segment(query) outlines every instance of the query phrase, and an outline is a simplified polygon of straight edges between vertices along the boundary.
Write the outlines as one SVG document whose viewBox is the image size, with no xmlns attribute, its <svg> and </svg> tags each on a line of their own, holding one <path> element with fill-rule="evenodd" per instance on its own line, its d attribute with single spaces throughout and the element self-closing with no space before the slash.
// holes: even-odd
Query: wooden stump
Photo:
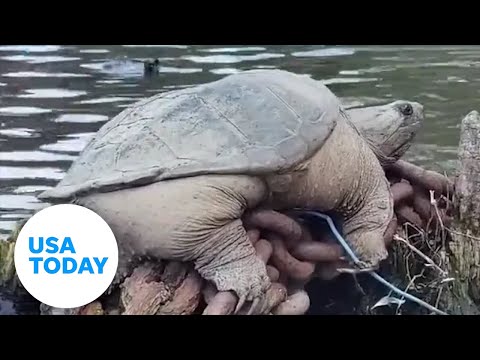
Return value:
<svg viewBox="0 0 480 360">
<path fill-rule="evenodd" d="M 8 241 L 0 241 L 0 287 L 10 287 L 14 277 L 15 272 L 14 263 L 14 257 L 13 255 L 14 251 L 15 243 Z"/>
<path fill-rule="evenodd" d="M 16 239 L 20 232 L 26 222 L 26 220 L 18 223 L 16 227 L 5 241 L 0 241 L 0 287 L 7 289 L 10 291 L 15 292 L 20 291 L 19 286 L 20 284 L 16 275 L 14 260 L 14 252 Z"/>
<path fill-rule="evenodd" d="M 480 315 L 479 307 L 480 301 L 480 116 L 477 111 L 473 111 L 464 118 L 461 125 L 461 133 L 459 151 L 459 165 L 455 188 L 455 219 L 451 234 L 451 240 L 448 244 L 447 269 L 455 281 L 451 282 L 445 290 L 442 299 L 443 306 L 450 314 L 465 315 Z"/>
<path fill-rule="evenodd" d="M 121 287 L 120 301 L 123 315 L 189 315 L 194 313 L 200 303 L 203 281 L 197 273 L 197 272 L 184 263 L 176 262 L 166 262 L 165 268 L 160 264 L 147 263 L 135 269 L 130 277 L 125 280 Z"/>
</svg>

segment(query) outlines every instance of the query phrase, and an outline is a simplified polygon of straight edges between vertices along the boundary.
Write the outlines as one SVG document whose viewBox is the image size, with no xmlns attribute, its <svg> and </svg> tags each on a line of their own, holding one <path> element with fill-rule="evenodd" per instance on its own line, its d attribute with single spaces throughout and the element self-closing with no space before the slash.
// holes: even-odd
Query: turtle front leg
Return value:
<svg viewBox="0 0 480 360">
<path fill-rule="evenodd" d="M 175 200 L 181 206 L 175 207 L 175 213 L 180 217 L 174 220 L 176 225 L 168 235 L 172 255 L 177 258 L 193 262 L 197 271 L 204 279 L 213 283 L 219 292 L 232 291 L 238 298 L 236 314 L 246 301 L 252 302 L 249 313 L 262 314 L 268 313 L 267 291 L 271 285 L 265 262 L 258 256 L 241 219 L 247 210 L 257 208 L 267 195 L 266 184 L 260 179 L 247 176 L 216 176 L 212 175 L 179 180 L 175 189 L 179 191 Z M 178 197 L 182 200 L 180 204 Z"/>
<path fill-rule="evenodd" d="M 347 219 L 344 224 L 344 232 L 348 241 L 351 246 L 353 251 L 360 261 L 355 264 L 358 270 L 362 272 L 372 271 L 377 269 L 381 261 L 385 260 L 388 256 L 387 246 L 385 237 L 388 236 L 390 224 L 394 216 L 394 209 L 393 198 L 391 194 L 387 180 L 378 173 L 377 181 L 369 190 L 365 197 L 363 205 L 353 216 Z"/>
<path fill-rule="evenodd" d="M 270 282 L 264 262 L 258 257 L 242 223 L 241 218 L 246 210 L 257 207 L 267 194 L 265 184 L 259 179 L 243 176 L 200 176 L 155 183 L 140 187 L 107 193 L 97 194 L 82 199 L 82 204 L 97 212 L 109 223 L 116 236 L 122 253 L 140 256 L 149 256 L 154 259 L 190 262 L 194 264 L 199 274 L 206 280 L 212 281 L 219 291 L 232 291 L 242 300 L 237 307 L 241 307 L 241 302 L 250 301 L 255 305 L 251 312 L 263 312 L 262 307 Z"/>
<path fill-rule="evenodd" d="M 271 285 L 267 272 L 265 263 L 257 256 L 254 248 L 240 219 L 228 223 L 212 233 L 204 242 L 203 247 L 204 251 L 197 255 L 194 262 L 196 269 L 203 278 L 213 282 L 219 291 L 232 291 L 239 297 L 235 312 L 236 313 L 240 310 L 246 301 L 252 302 L 249 313 L 258 313 L 265 307 L 266 295 L 267 291 Z"/>
</svg>

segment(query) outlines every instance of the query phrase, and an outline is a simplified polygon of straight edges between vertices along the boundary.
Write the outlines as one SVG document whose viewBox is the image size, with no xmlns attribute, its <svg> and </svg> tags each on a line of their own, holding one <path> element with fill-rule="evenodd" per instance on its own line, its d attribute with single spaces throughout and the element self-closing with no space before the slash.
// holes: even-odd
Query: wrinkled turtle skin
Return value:
<svg viewBox="0 0 480 360">
<path fill-rule="evenodd" d="M 348 108 L 346 111 L 351 121 L 369 143 L 374 151 L 382 162 L 389 163 L 395 162 L 403 156 L 410 147 L 414 138 L 423 124 L 424 116 L 423 106 L 418 103 L 401 100 L 399 100 L 383 105 L 364 107 L 356 107 Z"/>
<path fill-rule="evenodd" d="M 254 313 L 267 313 L 265 294 L 270 285 L 264 263 L 256 256 L 240 217 L 247 211 L 259 207 L 267 207 L 279 210 L 297 208 L 312 209 L 340 214 L 344 219 L 343 232 L 356 254 L 367 266 L 376 265 L 388 256 L 382 237 L 393 215 L 393 200 L 378 155 L 372 149 L 372 140 L 366 141 L 350 121 L 338 98 L 323 84 L 308 77 L 279 70 L 256 70 L 228 76 L 220 80 L 192 88 L 163 93 L 140 102 L 123 111 L 101 128 L 57 186 L 41 194 L 40 199 L 53 203 L 72 201 L 95 211 L 109 223 L 119 243 L 119 276 L 124 273 L 130 258 L 143 255 L 180 261 L 192 261 L 201 276 L 215 284 L 219 291 L 234 291 L 241 300 L 253 301 Z"/>
</svg>

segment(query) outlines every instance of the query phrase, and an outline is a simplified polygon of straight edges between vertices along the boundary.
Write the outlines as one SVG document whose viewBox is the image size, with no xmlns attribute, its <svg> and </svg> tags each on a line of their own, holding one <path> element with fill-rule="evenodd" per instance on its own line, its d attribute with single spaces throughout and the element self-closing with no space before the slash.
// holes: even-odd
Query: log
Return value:
<svg viewBox="0 0 480 360">
<path fill-rule="evenodd" d="M 121 287 L 120 301 L 121 300 L 122 315 L 189 315 L 194 313 L 200 302 L 203 282 L 199 275 L 185 263 L 173 262 L 168 262 L 162 272 L 162 265 L 151 263 L 143 264 L 135 269 L 130 277 L 125 280 Z"/>
<path fill-rule="evenodd" d="M 16 227 L 12 231 L 6 240 L 0 240 L 0 289 L 11 295 L 15 300 L 15 308 L 22 309 L 23 313 L 38 313 L 39 309 L 36 308 L 38 301 L 32 297 L 23 287 L 16 273 L 14 259 L 14 252 L 16 240 L 19 234 L 27 220 L 23 220 L 18 222 Z"/>
<path fill-rule="evenodd" d="M 14 258 L 13 254 L 14 254 L 15 243 L 10 241 L 0 241 L 0 287 L 6 287 L 10 288 L 13 280 L 15 271 L 14 262 Z"/>
<path fill-rule="evenodd" d="M 79 315 L 86 315 L 93 316 L 104 315 L 105 313 L 102 305 L 99 301 L 95 301 L 82 308 L 79 313 Z"/>
<path fill-rule="evenodd" d="M 455 186 L 455 208 L 453 228 L 451 232 L 451 239 L 446 249 L 449 254 L 446 265 L 449 273 L 455 280 L 447 285 L 441 300 L 442 304 L 451 314 L 464 315 L 480 315 L 478 304 L 480 304 L 480 169 L 480 114 L 476 111 L 472 111 L 462 120 L 459 150 L 459 164 Z"/>
<path fill-rule="evenodd" d="M 15 243 L 18 236 L 23 227 L 27 220 L 23 220 L 18 223 L 9 236 L 5 241 L 0 241 L 0 287 L 6 288 L 14 293 L 21 289 L 19 288 L 20 283 L 16 274 L 15 266 L 14 261 L 14 255 Z"/>
</svg>

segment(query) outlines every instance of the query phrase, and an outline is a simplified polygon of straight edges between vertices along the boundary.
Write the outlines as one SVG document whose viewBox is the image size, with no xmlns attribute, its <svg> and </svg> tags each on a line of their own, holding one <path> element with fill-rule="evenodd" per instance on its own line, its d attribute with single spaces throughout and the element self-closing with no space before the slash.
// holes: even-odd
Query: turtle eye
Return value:
<svg viewBox="0 0 480 360">
<path fill-rule="evenodd" d="M 400 112 L 405 116 L 409 116 L 413 114 L 413 107 L 409 104 L 405 104 L 400 106 Z"/>
</svg>

